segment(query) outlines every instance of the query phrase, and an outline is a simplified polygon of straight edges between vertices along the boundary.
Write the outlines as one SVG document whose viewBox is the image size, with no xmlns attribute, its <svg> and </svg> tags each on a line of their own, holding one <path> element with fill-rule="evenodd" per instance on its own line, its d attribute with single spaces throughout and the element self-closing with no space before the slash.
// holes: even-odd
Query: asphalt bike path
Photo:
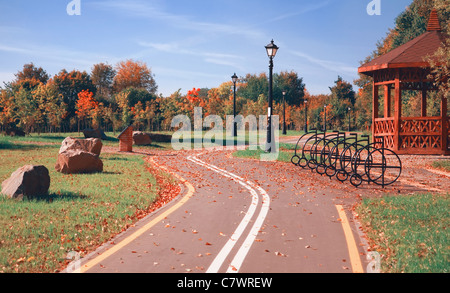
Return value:
<svg viewBox="0 0 450 293">
<path fill-rule="evenodd" d="M 198 151 L 181 151 L 168 155 L 156 155 L 151 158 L 152 163 L 173 173 L 180 181 L 182 192 L 174 201 L 143 219 L 131 228 L 83 259 L 79 264 L 79 271 L 90 273 L 281 273 L 328 273 L 365 272 L 368 263 L 362 236 L 350 210 L 356 199 L 354 188 L 287 163 L 234 158 L 231 151 L 202 150 Z"/>
</svg>

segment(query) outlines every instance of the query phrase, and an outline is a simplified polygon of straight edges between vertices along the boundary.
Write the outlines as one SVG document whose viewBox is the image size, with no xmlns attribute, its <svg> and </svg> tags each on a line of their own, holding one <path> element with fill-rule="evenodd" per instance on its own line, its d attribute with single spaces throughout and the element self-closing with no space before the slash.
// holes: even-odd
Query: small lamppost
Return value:
<svg viewBox="0 0 450 293">
<path fill-rule="evenodd" d="M 286 125 L 286 116 L 285 99 L 286 91 L 284 91 L 282 92 L 283 96 L 283 129 L 282 134 L 285 135 L 287 134 Z"/>
<path fill-rule="evenodd" d="M 234 75 L 231 77 L 234 85 L 233 96 L 234 94 L 233 101 L 233 118 L 234 116 L 233 125 L 233 136 L 236 137 L 237 135 L 237 130 L 236 113 L 236 83 L 238 79 L 238 78 L 235 72 Z"/>
<path fill-rule="evenodd" d="M 351 118 L 350 113 L 351 109 L 352 108 L 348 107 L 348 132 L 350 132 L 351 128 Z"/>
<path fill-rule="evenodd" d="M 304 127 L 305 133 L 308 132 L 307 121 L 307 102 L 308 102 L 305 98 L 304 102 L 305 108 L 305 123 Z"/>
<path fill-rule="evenodd" d="M 325 127 L 327 126 L 326 123 L 326 111 L 327 105 L 324 105 L 324 132 L 326 133 L 327 128 Z"/>
<path fill-rule="evenodd" d="M 265 152 L 272 152 L 272 129 L 271 125 L 272 119 L 272 105 L 273 95 L 272 91 L 273 81 L 273 59 L 276 55 L 277 52 L 279 48 L 275 45 L 273 40 L 272 39 L 271 43 L 266 46 L 265 46 L 267 54 L 269 58 L 269 87 L 268 104 L 267 137 Z"/>
</svg>

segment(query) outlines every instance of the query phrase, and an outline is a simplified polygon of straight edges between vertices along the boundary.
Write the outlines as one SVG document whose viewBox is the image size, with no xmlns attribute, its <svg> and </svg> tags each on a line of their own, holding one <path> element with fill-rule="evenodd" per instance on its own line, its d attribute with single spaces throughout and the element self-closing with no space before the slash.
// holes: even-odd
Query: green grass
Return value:
<svg viewBox="0 0 450 293">
<path fill-rule="evenodd" d="M 436 161 L 432 162 L 432 167 L 438 169 L 444 170 L 445 171 L 450 172 L 450 159 L 443 159 Z"/>
<path fill-rule="evenodd" d="M 50 169 L 51 183 L 48 198 L 17 201 L 0 195 L 0 272 L 53 272 L 61 269 L 68 252 L 75 251 L 85 254 L 123 230 L 137 220 L 137 216 L 143 211 L 148 209 L 157 196 L 160 188 L 155 178 L 148 170 L 142 156 L 127 156 L 102 153 L 101 158 L 104 164 L 104 172 L 93 174 L 65 175 L 54 170 L 59 145 L 47 145 L 41 146 L 9 141 L 0 136 L 0 145 L 5 147 L 0 148 L 1 165 L 0 172 L 0 182 L 8 178 L 13 171 L 26 164 L 43 165 Z M 40 137 L 36 142 L 41 142 Z"/>
<path fill-rule="evenodd" d="M 380 199 L 374 199 L 366 198 L 357 206 L 356 210 L 360 217 L 363 228 L 370 241 L 371 250 L 379 252 L 381 256 L 381 272 L 396 273 L 402 272 L 411 273 L 441 273 L 450 271 L 450 241 L 448 229 L 450 223 L 449 194 L 444 195 L 430 194 L 416 194 L 418 195 L 387 196 Z"/>
<path fill-rule="evenodd" d="M 13 149 L 18 147 L 14 144 L 22 145 L 24 144 L 31 145 L 30 149 L 39 145 L 56 145 L 60 146 L 62 141 L 67 137 L 70 137 L 83 139 L 85 138 L 82 132 L 81 133 L 75 132 L 70 133 L 45 133 L 39 134 L 35 133 L 28 135 L 24 137 L 13 137 L 0 135 L 0 150 L 5 149 Z M 117 137 L 121 132 L 112 133 L 114 132 L 106 132 L 107 140 L 102 140 L 103 146 L 114 146 L 118 147 L 119 140 Z M 171 149 L 171 143 L 154 142 L 150 145 L 146 146 L 139 146 L 139 148 L 148 149 Z M 166 132 L 161 132 L 159 133 L 170 134 Z M 21 146 L 22 149 L 25 146 Z"/>
<path fill-rule="evenodd" d="M 294 154 L 295 144 L 292 144 L 280 143 L 278 156 L 276 160 L 282 162 L 291 162 L 291 159 Z M 266 156 L 265 150 L 259 147 L 255 150 L 251 150 L 253 149 L 248 148 L 244 150 L 239 150 L 233 153 L 233 156 L 236 157 L 254 159 L 261 159 L 265 154 Z"/>
</svg>

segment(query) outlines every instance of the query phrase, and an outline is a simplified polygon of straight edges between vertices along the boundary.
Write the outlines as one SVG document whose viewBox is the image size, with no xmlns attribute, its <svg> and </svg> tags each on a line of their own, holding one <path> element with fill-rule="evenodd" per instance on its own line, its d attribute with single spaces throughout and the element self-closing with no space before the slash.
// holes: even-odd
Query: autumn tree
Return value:
<svg viewBox="0 0 450 293">
<path fill-rule="evenodd" d="M 44 121 L 44 116 L 40 107 L 40 102 L 39 97 L 33 94 L 33 91 L 30 91 L 22 86 L 14 95 L 14 102 L 15 108 L 13 116 L 16 122 L 17 126 L 21 128 L 28 133 L 33 132 L 35 128 L 40 126 Z"/>
<path fill-rule="evenodd" d="M 245 77 L 241 78 L 240 77 L 241 85 L 238 90 L 238 95 L 246 99 L 250 100 L 257 101 L 261 94 L 267 95 L 269 85 L 267 76 L 264 72 L 258 75 L 254 74 L 247 74 Z"/>
<path fill-rule="evenodd" d="M 438 89 L 439 94 L 450 101 L 450 31 L 450 6 L 447 0 L 434 0 L 434 7 L 437 11 L 440 18 L 440 22 L 443 34 L 447 36 L 446 40 L 442 44 L 441 46 L 434 55 L 428 56 L 427 60 L 430 64 L 431 68 L 431 72 L 430 76 Z"/>
<path fill-rule="evenodd" d="M 83 90 L 78 94 L 78 98 L 76 104 L 76 114 L 79 119 L 79 121 L 82 120 L 86 127 L 86 118 L 92 118 L 96 113 L 99 104 L 98 103 L 94 98 L 94 97 L 93 93 L 87 90 Z M 80 124 L 78 124 L 78 131 L 80 131 Z"/>
<path fill-rule="evenodd" d="M 63 123 L 65 130 L 73 129 L 77 122 L 76 107 L 76 103 L 78 99 L 78 94 L 83 91 L 88 91 L 95 95 L 96 89 L 88 73 L 85 71 L 82 72 L 77 70 L 73 70 L 69 72 L 63 69 L 48 82 L 55 86 L 59 94 L 61 94 L 64 102 L 67 106 L 67 110 L 68 114 L 64 120 Z"/>
<path fill-rule="evenodd" d="M 97 96 L 101 97 L 96 99 L 106 99 L 107 101 L 111 101 L 111 97 L 112 93 L 114 79 L 116 72 L 112 65 L 107 64 L 103 63 L 99 63 L 94 65 L 92 69 L 91 76 L 92 82 L 97 90 Z"/>
<path fill-rule="evenodd" d="M 10 126 L 17 126 L 21 128 L 26 132 L 31 132 L 36 129 L 40 132 L 45 122 L 45 115 L 42 111 L 41 106 L 42 103 L 35 94 L 35 90 L 46 83 L 48 79 L 48 75 L 42 68 L 38 68 L 33 65 L 33 63 L 23 65 L 23 70 L 15 74 L 16 79 L 11 82 L 5 84 L 5 88 L 2 92 L 2 121 Z"/>
<path fill-rule="evenodd" d="M 33 79 L 40 82 L 44 84 L 46 84 L 49 79 L 49 76 L 45 70 L 40 67 L 38 69 L 33 63 L 29 63 L 24 65 L 22 70 L 15 74 L 16 79 L 15 82 L 17 82 L 27 80 L 31 80 Z"/>
<path fill-rule="evenodd" d="M 282 71 L 282 72 L 274 74 L 274 101 L 281 103 L 283 98 L 282 92 L 285 91 L 286 93 L 285 97 L 287 105 L 299 105 L 303 103 L 305 85 L 302 77 L 301 79 L 295 71 Z"/>
<path fill-rule="evenodd" d="M 45 117 L 49 127 L 53 128 L 53 130 L 61 130 L 62 122 L 68 114 L 67 109 L 67 104 L 63 101 L 63 97 L 57 91 L 54 85 L 50 84 L 41 84 L 33 93 L 36 98 L 39 102 L 39 106 L 41 110 Z"/>
<path fill-rule="evenodd" d="M 181 92 L 181 89 L 179 89 L 173 93 L 168 97 L 163 99 L 159 99 L 160 108 L 161 116 L 157 118 L 159 119 L 161 128 L 165 130 L 169 130 L 171 126 L 171 122 L 173 118 L 177 115 L 182 114 L 188 114 L 183 112 L 179 105 L 181 101 L 185 99 L 185 98 Z"/>
<path fill-rule="evenodd" d="M 137 130 L 141 130 L 146 120 L 145 111 L 144 107 L 141 101 L 140 101 L 137 103 L 132 107 L 131 108 L 131 112 L 133 116 L 134 124 L 136 126 Z"/>
<path fill-rule="evenodd" d="M 157 85 L 153 75 L 151 71 L 146 64 L 138 61 L 128 60 L 120 62 L 116 65 L 116 76 L 114 77 L 114 81 L 113 86 L 116 93 L 120 92 L 126 89 L 131 87 L 139 89 L 145 89 L 148 93 L 152 94 L 156 94 L 157 89 Z"/>
<path fill-rule="evenodd" d="M 144 119 L 146 119 L 147 120 L 148 130 L 153 130 L 153 125 L 155 121 L 159 117 L 161 113 L 160 108 L 160 98 L 158 98 L 153 101 L 148 101 L 145 103 L 145 107 L 143 115 L 144 115 Z"/>
<path fill-rule="evenodd" d="M 14 120 L 13 119 L 13 113 L 15 105 L 14 104 L 13 97 L 10 92 L 5 89 L 0 89 L 0 130 L 6 129 Z"/>
</svg>

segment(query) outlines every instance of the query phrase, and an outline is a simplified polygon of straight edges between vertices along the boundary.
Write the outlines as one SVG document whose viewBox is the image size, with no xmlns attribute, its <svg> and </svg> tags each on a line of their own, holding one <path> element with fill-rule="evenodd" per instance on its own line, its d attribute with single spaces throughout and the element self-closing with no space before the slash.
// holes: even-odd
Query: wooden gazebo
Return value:
<svg viewBox="0 0 450 293">
<path fill-rule="evenodd" d="M 447 114 L 447 99 L 442 96 L 441 103 L 440 116 L 434 117 L 427 116 L 427 91 L 437 90 L 428 76 L 430 72 L 430 65 L 425 61 L 425 57 L 430 56 L 439 48 L 444 40 L 436 10 L 432 10 L 430 16 L 427 29 L 425 33 L 397 48 L 361 66 L 357 72 L 373 77 L 373 98 L 372 131 L 374 140 L 380 141 L 384 136 L 385 146 L 395 151 L 399 154 L 435 154 L 450 155 L 449 136 L 449 118 Z M 402 117 L 402 90 L 416 90 L 421 91 L 421 117 Z M 379 117 L 379 86 L 384 88 L 384 117 Z M 393 112 L 391 102 L 392 89 L 394 95 Z"/>
</svg>

